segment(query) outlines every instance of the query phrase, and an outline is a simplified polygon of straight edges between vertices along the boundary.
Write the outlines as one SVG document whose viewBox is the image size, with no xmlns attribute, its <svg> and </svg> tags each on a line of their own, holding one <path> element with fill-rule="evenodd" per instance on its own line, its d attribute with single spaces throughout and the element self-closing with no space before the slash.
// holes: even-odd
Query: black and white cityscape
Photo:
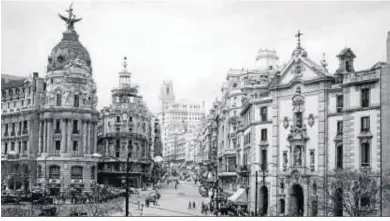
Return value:
<svg viewBox="0 0 390 221">
<path fill-rule="evenodd" d="M 222 2 L 137 1 L 13 2 L 1 1 L 1 217 L 71 217 L 84 216 L 127 217 L 131 216 L 268 217 L 326 216 L 373 217 L 390 216 L 390 149 L 390 2 Z"/>
</svg>

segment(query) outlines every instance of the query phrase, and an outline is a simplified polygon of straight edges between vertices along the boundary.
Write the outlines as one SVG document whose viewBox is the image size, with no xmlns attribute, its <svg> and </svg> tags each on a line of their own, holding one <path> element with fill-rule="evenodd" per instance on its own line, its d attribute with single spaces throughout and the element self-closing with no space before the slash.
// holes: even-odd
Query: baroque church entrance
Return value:
<svg viewBox="0 0 390 221">
<path fill-rule="evenodd" d="M 289 209 L 289 216 L 303 216 L 304 212 L 304 197 L 303 188 L 298 184 L 293 184 L 293 185 L 290 190 Z"/>
</svg>

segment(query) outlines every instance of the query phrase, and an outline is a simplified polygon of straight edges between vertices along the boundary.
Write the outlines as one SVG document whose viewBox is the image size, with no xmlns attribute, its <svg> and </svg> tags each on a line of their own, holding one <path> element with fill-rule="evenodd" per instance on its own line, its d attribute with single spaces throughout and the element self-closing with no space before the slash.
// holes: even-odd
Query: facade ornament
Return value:
<svg viewBox="0 0 390 221">
<path fill-rule="evenodd" d="M 313 126 L 315 121 L 314 118 L 313 114 L 309 114 L 308 123 L 311 128 Z"/>
<path fill-rule="evenodd" d="M 310 149 L 310 165 L 311 171 L 314 171 L 315 169 L 315 151 L 314 149 Z"/>
<path fill-rule="evenodd" d="M 287 151 L 283 151 L 283 171 L 286 171 L 287 167 L 288 161 Z"/>
<path fill-rule="evenodd" d="M 295 95 L 292 99 L 293 109 L 294 112 L 304 112 L 304 107 L 305 101 L 303 96 L 299 94 Z"/>
<path fill-rule="evenodd" d="M 300 175 L 299 171 L 296 170 L 292 172 L 292 178 L 295 183 L 299 183 L 300 181 Z"/>
<path fill-rule="evenodd" d="M 283 125 L 285 129 L 287 129 L 289 125 L 289 122 L 288 117 L 284 117 Z"/>
<path fill-rule="evenodd" d="M 281 192 L 284 193 L 285 187 L 285 183 L 284 179 L 281 179 L 280 184 Z"/>
<path fill-rule="evenodd" d="M 302 159 L 301 161 L 302 155 L 302 151 L 300 146 L 296 146 L 295 148 L 295 152 L 294 156 L 295 156 L 294 162 L 295 160 L 294 165 L 297 166 L 301 166 L 302 164 Z"/>
</svg>

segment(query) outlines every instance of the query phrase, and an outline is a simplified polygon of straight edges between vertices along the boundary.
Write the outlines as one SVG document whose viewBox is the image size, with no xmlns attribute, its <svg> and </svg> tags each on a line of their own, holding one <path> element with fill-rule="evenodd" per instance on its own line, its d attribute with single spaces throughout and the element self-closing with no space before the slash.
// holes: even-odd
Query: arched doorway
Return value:
<svg viewBox="0 0 390 221">
<path fill-rule="evenodd" d="M 295 184 L 291 187 L 290 191 L 289 208 L 289 216 L 303 216 L 304 212 L 304 196 L 303 189 L 299 184 Z"/>
<path fill-rule="evenodd" d="M 335 199 L 334 206 L 334 216 L 340 217 L 338 216 L 343 216 L 343 192 L 341 188 L 337 188 L 335 192 L 334 199 Z"/>
<path fill-rule="evenodd" d="M 260 197 L 259 201 L 260 205 L 259 209 L 260 216 L 266 216 L 268 212 L 268 188 L 266 186 L 262 186 L 260 189 Z"/>
</svg>

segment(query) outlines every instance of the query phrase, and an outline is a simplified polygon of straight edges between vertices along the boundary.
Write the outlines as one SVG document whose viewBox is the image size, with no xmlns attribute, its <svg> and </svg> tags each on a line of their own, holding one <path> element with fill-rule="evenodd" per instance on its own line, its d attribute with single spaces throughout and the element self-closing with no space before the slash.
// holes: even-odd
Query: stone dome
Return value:
<svg viewBox="0 0 390 221">
<path fill-rule="evenodd" d="M 63 33 L 63 37 L 61 41 L 52 49 L 51 53 L 48 58 L 48 62 L 47 71 L 63 70 L 65 65 L 69 62 L 76 59 L 76 58 L 82 60 L 92 71 L 91 65 L 91 61 L 89 53 L 83 45 L 79 42 L 78 38 L 78 34 L 74 30 Z"/>
</svg>

